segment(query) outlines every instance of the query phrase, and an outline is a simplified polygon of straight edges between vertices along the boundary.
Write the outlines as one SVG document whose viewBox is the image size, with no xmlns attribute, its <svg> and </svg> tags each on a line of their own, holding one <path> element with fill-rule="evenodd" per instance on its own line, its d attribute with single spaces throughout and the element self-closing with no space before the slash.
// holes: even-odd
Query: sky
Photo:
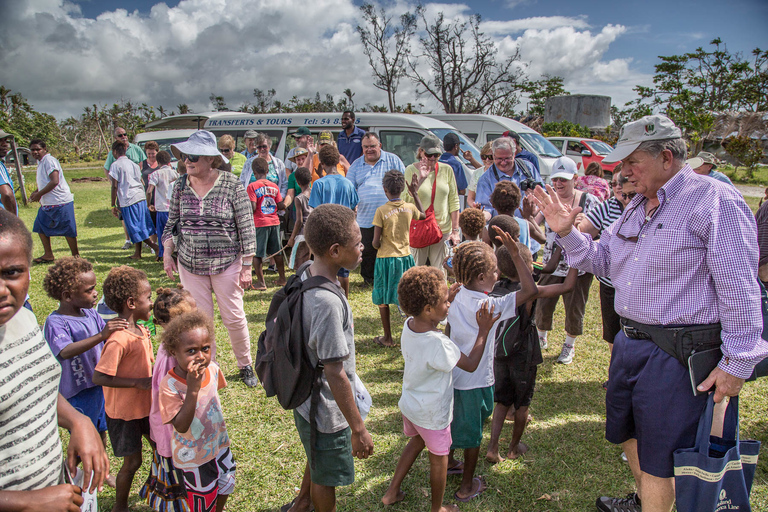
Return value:
<svg viewBox="0 0 768 512">
<path fill-rule="evenodd" d="M 360 21 L 359 0 L 170 0 L 161 4 L 153 0 L 0 0 L 0 84 L 22 94 L 36 109 L 63 118 L 80 115 L 85 105 L 109 105 L 122 99 L 172 109 L 184 102 L 197 112 L 208 111 L 210 93 L 223 96 L 230 109 L 252 99 L 253 88 L 276 90 L 278 100 L 329 93 L 340 99 L 345 88 L 353 90 L 356 104 L 386 104 L 386 93 L 375 88 L 356 28 Z M 545 73 L 563 77 L 570 93 L 607 95 L 619 106 L 634 98 L 633 86 L 650 85 L 659 56 L 690 52 L 719 36 L 731 51 L 747 54 L 756 47 L 768 48 L 768 0 L 642 1 L 490 0 L 480 1 L 425 3 L 428 19 L 441 11 L 447 20 L 464 19 L 478 12 L 482 17 L 481 29 L 492 39 L 502 58 L 519 49 L 529 77 L 535 80 Z M 417 97 L 414 86 L 404 78 L 397 95 L 398 103 L 422 103 L 425 109 L 440 112 L 439 106 L 427 96 Z M 377 4 L 396 15 L 415 8 L 415 1 L 395 0 Z"/>
</svg>

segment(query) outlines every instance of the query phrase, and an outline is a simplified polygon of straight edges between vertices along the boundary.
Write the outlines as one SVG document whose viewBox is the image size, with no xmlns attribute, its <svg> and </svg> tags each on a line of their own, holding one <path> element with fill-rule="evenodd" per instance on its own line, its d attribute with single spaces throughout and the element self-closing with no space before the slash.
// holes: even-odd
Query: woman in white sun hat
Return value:
<svg viewBox="0 0 768 512">
<path fill-rule="evenodd" d="M 219 152 L 215 136 L 210 132 L 201 130 L 192 134 L 188 140 L 171 146 L 174 155 L 186 164 L 187 174 L 176 181 L 171 198 L 168 223 L 162 237 L 164 248 L 164 268 L 170 279 L 178 271 L 182 285 L 193 295 L 199 309 L 213 316 L 213 294 L 215 294 L 223 322 L 228 331 L 241 376 L 245 384 L 252 388 L 258 384 L 251 365 L 250 337 L 243 305 L 243 290 L 251 285 L 251 265 L 256 246 L 252 207 L 242 183 L 234 174 L 219 169 L 229 161 Z M 178 251 L 178 263 L 173 258 L 174 251 Z"/>
</svg>

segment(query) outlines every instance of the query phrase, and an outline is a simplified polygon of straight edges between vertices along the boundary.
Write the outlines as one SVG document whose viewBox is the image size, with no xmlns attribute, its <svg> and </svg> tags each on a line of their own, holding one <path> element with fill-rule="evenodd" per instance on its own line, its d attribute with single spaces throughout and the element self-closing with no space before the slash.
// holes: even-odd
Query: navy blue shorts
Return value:
<svg viewBox="0 0 768 512">
<path fill-rule="evenodd" d="M 664 478 L 673 477 L 673 454 L 676 449 L 694 447 L 699 419 L 706 404 L 707 395 L 693 396 L 688 370 L 650 340 L 629 339 L 621 330 L 615 339 L 610 368 L 606 404 L 606 439 L 610 442 L 619 444 L 636 437 L 641 470 L 653 476 Z"/>
<path fill-rule="evenodd" d="M 95 386 L 83 390 L 66 400 L 77 410 L 89 418 L 98 432 L 103 432 L 107 431 L 105 405 L 103 391 L 101 386 Z"/>
</svg>

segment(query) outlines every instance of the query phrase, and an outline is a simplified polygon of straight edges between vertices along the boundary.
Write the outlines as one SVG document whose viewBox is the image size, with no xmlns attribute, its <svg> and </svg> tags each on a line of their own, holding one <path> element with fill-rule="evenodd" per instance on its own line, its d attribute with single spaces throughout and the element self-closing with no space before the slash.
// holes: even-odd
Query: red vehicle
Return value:
<svg viewBox="0 0 768 512">
<path fill-rule="evenodd" d="M 548 137 L 547 139 L 560 150 L 563 155 L 567 156 L 576 162 L 578 169 L 582 172 L 591 162 L 596 162 L 601 164 L 605 173 L 612 176 L 613 170 L 618 163 L 603 164 L 602 161 L 614 148 L 604 142 L 595 139 L 574 137 Z"/>
</svg>

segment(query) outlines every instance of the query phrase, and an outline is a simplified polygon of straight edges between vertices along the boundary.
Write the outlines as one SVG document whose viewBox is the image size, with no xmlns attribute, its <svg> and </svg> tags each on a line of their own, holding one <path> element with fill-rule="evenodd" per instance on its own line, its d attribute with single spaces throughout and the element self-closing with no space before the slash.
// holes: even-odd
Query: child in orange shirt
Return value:
<svg viewBox="0 0 768 512">
<path fill-rule="evenodd" d="M 128 510 L 128 497 L 134 476 L 142 464 L 142 437 L 149 439 L 149 415 L 150 411 L 153 353 L 149 332 L 144 326 L 137 324 L 138 320 L 148 321 L 153 304 L 151 299 L 152 291 L 145 272 L 128 266 L 112 268 L 103 284 L 103 292 L 106 305 L 118 313 L 118 317 L 129 322 L 126 329 L 112 333 L 105 343 L 101 357 L 94 370 L 93 383 L 104 387 L 105 406 L 108 432 L 115 456 L 124 458 L 123 464 L 116 478 L 116 497 L 112 512 L 123 512 Z"/>
<path fill-rule="evenodd" d="M 189 509 L 193 512 L 215 511 L 222 512 L 228 497 L 234 491 L 236 465 L 229 448 L 230 444 L 222 412 L 218 391 L 227 385 L 220 368 L 210 360 L 215 333 L 212 320 L 203 312 L 191 311 L 174 318 L 166 327 L 162 336 L 163 347 L 175 360 L 176 364 L 161 380 L 159 395 L 159 408 L 163 422 L 173 426 L 172 455 L 174 467 L 183 471 Z"/>
</svg>

